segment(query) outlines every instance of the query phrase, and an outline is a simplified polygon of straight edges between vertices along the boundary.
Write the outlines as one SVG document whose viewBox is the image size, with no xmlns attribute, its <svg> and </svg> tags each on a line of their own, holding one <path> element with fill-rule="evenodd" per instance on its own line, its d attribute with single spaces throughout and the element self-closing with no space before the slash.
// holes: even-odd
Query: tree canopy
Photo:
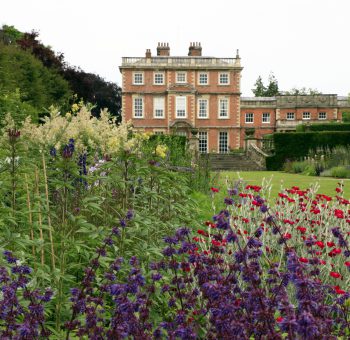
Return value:
<svg viewBox="0 0 350 340">
<path fill-rule="evenodd" d="M 67 105 L 68 101 L 72 94 L 68 82 L 55 70 L 46 68 L 41 62 L 28 52 L 24 51 L 13 45 L 5 45 L 0 42 L 0 111 L 0 115 L 3 116 L 9 112 L 20 115 L 17 108 L 26 109 L 22 112 L 27 112 L 36 121 L 40 115 L 45 114 L 47 108 L 52 105 L 61 106 Z"/>
<path fill-rule="evenodd" d="M 7 73 L 8 80 L 2 79 L 0 74 L 1 85 L 5 81 L 2 89 L 7 92 L 19 89 L 20 97 L 29 104 L 41 109 L 45 107 L 47 108 L 52 104 L 61 106 L 68 103 L 67 95 L 72 101 L 81 100 L 95 105 L 92 111 L 97 117 L 101 109 L 107 108 L 112 115 L 116 117 L 119 122 L 121 119 L 120 113 L 121 107 L 121 88 L 115 83 L 106 81 L 101 77 L 95 74 L 85 72 L 78 67 L 70 66 L 65 60 L 63 53 L 57 53 L 50 47 L 43 44 L 39 39 L 39 33 L 35 31 L 23 33 L 17 30 L 15 27 L 4 25 L 0 30 L 0 43 L 2 47 L 3 54 L 10 55 L 13 61 L 12 65 L 4 67 L 10 72 L 17 71 L 12 73 L 12 77 Z M 31 79 L 35 79 L 33 86 L 28 86 Z M 7 64 L 9 63 L 8 57 L 3 56 Z M 28 55 L 32 57 L 29 62 Z M 27 62 L 23 62 L 26 58 Z"/>
<path fill-rule="evenodd" d="M 279 94 L 278 82 L 272 72 L 269 76 L 268 81 L 269 82 L 267 86 L 264 85 L 263 81 L 261 76 L 259 76 L 255 84 L 255 88 L 251 90 L 254 93 L 255 97 L 271 97 L 275 96 Z"/>
</svg>

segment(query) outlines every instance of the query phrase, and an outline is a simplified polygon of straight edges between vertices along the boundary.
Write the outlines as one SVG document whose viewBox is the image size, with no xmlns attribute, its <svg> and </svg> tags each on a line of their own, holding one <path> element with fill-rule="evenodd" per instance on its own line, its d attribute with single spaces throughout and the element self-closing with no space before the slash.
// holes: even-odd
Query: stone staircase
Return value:
<svg viewBox="0 0 350 340">
<path fill-rule="evenodd" d="M 245 153 L 236 153 L 234 154 L 210 154 L 209 156 L 210 166 L 212 171 L 226 170 L 231 171 L 254 171 L 265 170 L 264 168 L 249 158 L 247 157 Z"/>
</svg>

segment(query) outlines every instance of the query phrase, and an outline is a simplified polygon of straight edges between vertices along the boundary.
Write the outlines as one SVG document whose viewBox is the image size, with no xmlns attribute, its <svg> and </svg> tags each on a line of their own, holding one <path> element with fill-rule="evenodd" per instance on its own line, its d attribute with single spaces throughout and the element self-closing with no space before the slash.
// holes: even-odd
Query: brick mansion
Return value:
<svg viewBox="0 0 350 340">
<path fill-rule="evenodd" d="M 350 105 L 347 97 L 341 97 L 334 94 L 302 95 L 280 95 L 273 97 L 241 97 L 240 87 L 242 66 L 238 50 L 234 58 L 222 58 L 202 56 L 202 48 L 200 43 L 190 43 L 188 56 L 171 56 L 169 43 L 158 43 L 156 56 L 152 56 L 151 50 L 147 49 L 144 57 L 123 57 L 120 69 L 122 76 L 122 117 L 124 121 L 132 121 L 134 128 L 146 131 L 152 131 L 157 134 L 173 133 L 190 137 L 195 130 L 199 139 L 199 151 L 203 153 L 211 152 L 226 153 L 230 150 L 244 147 L 244 139 L 249 134 L 258 139 L 264 135 L 275 132 L 292 131 L 301 123 L 341 121 L 343 111 L 350 111 Z"/>
</svg>

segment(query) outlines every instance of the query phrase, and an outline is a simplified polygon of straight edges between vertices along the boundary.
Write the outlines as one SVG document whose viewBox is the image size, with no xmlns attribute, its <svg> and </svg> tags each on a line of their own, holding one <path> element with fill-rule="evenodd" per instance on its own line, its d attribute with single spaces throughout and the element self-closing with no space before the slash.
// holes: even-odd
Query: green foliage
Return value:
<svg viewBox="0 0 350 340">
<path fill-rule="evenodd" d="M 323 93 L 317 90 L 318 89 L 306 88 L 307 87 L 297 88 L 295 87 L 288 91 L 284 91 L 283 94 L 288 95 L 318 95 Z"/>
<path fill-rule="evenodd" d="M 121 109 L 121 88 L 115 83 L 106 81 L 101 77 L 95 74 L 85 72 L 79 68 L 73 67 L 66 67 L 62 70 L 62 74 L 69 83 L 72 90 L 77 96 L 78 100 L 82 100 L 90 103 L 94 105 L 92 112 L 95 116 L 99 116 L 101 110 L 107 108 L 111 115 L 117 118 L 118 123 L 121 121 L 121 117 L 120 113 Z"/>
<path fill-rule="evenodd" d="M 20 32 L 12 26 L 8 26 L 4 25 L 0 30 L 0 41 L 16 49 L 20 52 L 22 50 L 35 57 L 36 60 L 40 61 L 47 71 L 58 76 L 53 79 L 45 79 L 48 85 L 49 90 L 46 94 L 52 97 L 51 102 L 43 107 L 49 107 L 50 105 L 63 106 L 63 111 L 66 107 L 65 106 L 71 96 L 65 97 L 67 83 L 68 81 L 68 92 L 76 94 L 75 100 L 80 101 L 84 101 L 93 104 L 92 114 L 98 117 L 101 110 L 107 108 L 110 113 L 117 118 L 118 121 L 122 121 L 120 113 L 121 107 L 121 88 L 115 83 L 105 81 L 103 78 L 95 74 L 85 72 L 78 67 L 68 65 L 64 58 L 64 54 L 53 51 L 51 47 L 44 45 L 39 39 L 39 32 L 33 31 L 24 33 Z M 24 93 L 28 96 L 24 100 L 36 101 L 38 96 L 41 96 L 40 87 L 36 86 L 29 92 L 27 88 L 23 89 L 21 86 L 16 86 Z M 22 68 L 25 72 L 27 67 L 23 64 Z M 66 97 L 63 102 L 59 99 Z M 42 112 L 42 106 L 40 106 L 40 112 Z M 19 78 L 14 77 L 19 82 Z M 28 73 L 32 72 L 29 68 Z"/>
<path fill-rule="evenodd" d="M 330 169 L 330 173 L 332 177 L 341 178 L 350 178 L 350 169 L 346 167 L 342 166 L 337 166 L 339 167 L 334 167 Z"/>
<path fill-rule="evenodd" d="M 190 226 L 198 227 L 194 221 L 199 209 L 197 205 L 191 198 L 193 187 L 203 179 L 200 171 L 181 172 L 173 165 L 184 164 L 191 165 L 185 138 L 180 136 L 155 136 L 137 152 L 131 152 L 127 145 L 117 154 L 102 160 L 97 148 L 88 149 L 85 153 L 79 153 L 74 141 L 62 142 L 60 149 L 50 149 L 51 145 L 42 145 L 31 143 L 18 131 L 7 126 L 2 129 L 0 148 L 0 242 L 4 248 L 15 251 L 34 270 L 31 285 L 36 288 L 51 286 L 55 293 L 54 297 L 47 310 L 49 325 L 58 338 L 62 338 L 61 324 L 69 319 L 69 288 L 76 286 L 83 274 L 82 268 L 86 267 L 95 253 L 96 248 L 104 240 L 114 227 L 119 227 L 120 236 L 111 248 L 110 256 L 127 258 L 136 254 L 147 269 L 150 260 L 162 259 L 163 237 L 172 233 L 177 227 Z M 169 145 L 174 151 L 169 153 L 168 159 L 162 159 L 154 152 L 154 147 L 160 143 Z M 135 211 L 135 217 L 129 228 L 123 228 L 122 220 L 128 210 Z M 102 268 L 109 259 L 105 258 L 100 260 Z M 199 165 L 198 170 L 205 169 Z"/>
<path fill-rule="evenodd" d="M 318 132 L 296 133 L 278 133 L 274 134 L 274 139 L 275 155 L 273 156 L 267 157 L 266 161 L 267 169 L 274 170 L 282 169 L 283 165 L 287 159 L 292 160 L 297 160 L 308 155 L 309 150 L 315 150 L 318 148 L 324 148 L 328 147 L 332 150 L 335 146 L 342 145 L 350 145 L 350 132 L 340 132 Z"/>
<path fill-rule="evenodd" d="M 32 117 L 33 121 L 37 121 L 38 117 L 38 110 L 27 102 L 21 100 L 21 95 L 19 89 L 14 90 L 16 91 L 5 92 L 0 90 L 0 128 L 3 124 L 4 120 L 7 113 L 11 113 L 15 121 L 17 125 L 22 121 L 28 116 Z"/>
<path fill-rule="evenodd" d="M 342 121 L 345 123 L 350 123 L 350 113 L 349 111 L 345 111 L 343 112 L 342 113 Z"/>
<path fill-rule="evenodd" d="M 278 83 L 278 82 L 273 73 L 270 73 L 268 81 L 269 83 L 266 88 L 263 82 L 261 76 L 259 76 L 255 84 L 255 88 L 251 90 L 254 93 L 255 97 L 271 97 L 275 96 L 279 94 Z"/>
<path fill-rule="evenodd" d="M 71 94 L 68 83 L 56 71 L 48 69 L 38 60 L 29 53 L 21 50 L 14 46 L 8 46 L 2 45 L 0 49 L 0 85 L 1 83 L 0 93 L 2 103 L 0 115 L 3 116 L 8 113 L 4 110 L 13 109 L 15 114 L 22 108 L 27 112 L 35 119 L 40 115 L 45 114 L 46 110 L 52 105 L 60 106 L 66 104 Z M 18 103 L 18 107 L 14 107 L 13 103 Z"/>
<path fill-rule="evenodd" d="M 264 84 L 263 83 L 262 78 L 263 77 L 259 76 L 255 84 L 254 83 L 255 87 L 252 91 L 254 93 L 255 97 L 263 97 L 266 91 L 266 88 Z"/>
<path fill-rule="evenodd" d="M 0 42 L 2 42 L 7 45 L 13 44 L 15 42 L 23 37 L 23 33 L 19 31 L 13 26 L 3 25 L 1 29 L 0 30 Z"/>
</svg>

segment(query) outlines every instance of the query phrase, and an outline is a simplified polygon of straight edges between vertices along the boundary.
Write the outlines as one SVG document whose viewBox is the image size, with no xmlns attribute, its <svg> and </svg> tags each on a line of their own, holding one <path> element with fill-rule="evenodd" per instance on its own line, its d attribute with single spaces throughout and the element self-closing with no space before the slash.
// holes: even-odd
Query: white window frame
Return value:
<svg viewBox="0 0 350 340">
<path fill-rule="evenodd" d="M 185 96 L 176 96 L 175 99 L 175 117 L 178 119 L 186 119 L 187 117 L 187 97 Z M 184 100 L 184 115 L 179 116 L 178 113 L 179 107 L 178 109 L 179 104 L 178 100 L 180 100 L 180 99 Z M 183 110 L 182 107 L 181 110 Z"/>
<path fill-rule="evenodd" d="M 291 120 L 289 121 L 295 120 L 295 112 L 287 112 L 286 116 L 286 120 Z M 288 117 L 288 115 L 292 115 L 294 117 L 292 118 Z"/>
<path fill-rule="evenodd" d="M 177 71 L 176 74 L 176 83 L 179 84 L 183 84 L 187 83 L 187 72 L 185 71 Z M 182 74 L 184 75 L 184 80 L 180 80 L 179 82 L 179 75 L 183 75 Z"/>
<path fill-rule="evenodd" d="M 144 118 L 144 98 L 140 96 L 136 96 L 138 97 L 133 97 L 133 118 L 137 119 L 141 119 Z M 140 108 L 138 108 L 135 106 L 140 104 L 136 104 L 136 101 L 138 101 L 141 100 L 141 115 L 139 115 L 139 111 L 136 116 L 136 111 Z"/>
<path fill-rule="evenodd" d="M 253 124 L 254 122 L 254 113 L 250 112 L 246 112 L 248 113 L 245 113 L 245 123 L 248 124 Z"/>
<path fill-rule="evenodd" d="M 208 132 L 206 131 L 199 131 L 198 136 L 198 147 L 199 153 L 203 154 L 208 153 L 209 146 L 208 143 Z M 205 148 L 204 148 L 202 143 L 204 140 L 205 144 Z M 204 135 L 204 139 L 203 137 Z"/>
<path fill-rule="evenodd" d="M 158 86 L 159 85 L 164 85 L 165 77 L 165 73 L 163 72 L 154 72 L 153 79 L 153 84 Z M 162 77 L 162 82 L 157 82 L 157 76 L 158 76 L 161 75 Z"/>
<path fill-rule="evenodd" d="M 218 152 L 222 154 L 225 153 L 225 154 L 229 152 L 229 135 L 228 131 L 219 131 L 218 136 Z M 227 147 L 226 145 L 226 150 L 222 152 L 220 150 L 220 139 L 221 141 L 220 137 L 222 133 L 226 133 L 227 139 L 226 137 L 226 141 Z"/>
<path fill-rule="evenodd" d="M 209 106 L 209 102 L 208 98 L 198 98 L 197 103 L 198 110 L 197 111 L 197 118 L 200 119 L 205 119 L 209 118 L 209 110 L 208 112 Z M 201 113 L 201 102 L 205 102 L 206 103 L 205 107 L 206 109 L 204 114 L 203 110 Z"/>
<path fill-rule="evenodd" d="M 327 112 L 323 111 L 321 112 L 319 112 L 318 115 L 318 119 L 321 120 L 327 120 Z M 324 117 L 321 117 L 321 114 L 324 114 Z"/>
<path fill-rule="evenodd" d="M 302 120 L 310 120 L 311 118 L 311 113 L 308 111 L 304 111 L 306 112 L 303 112 L 302 116 Z M 308 117 L 306 117 L 306 114 L 308 114 Z"/>
<path fill-rule="evenodd" d="M 198 75 L 198 85 L 209 85 L 209 73 L 207 72 L 199 72 Z M 205 75 L 206 76 L 206 80 L 205 84 L 204 82 L 201 82 L 201 75 Z"/>
<path fill-rule="evenodd" d="M 163 96 L 157 96 L 153 97 L 153 117 L 156 119 L 164 119 L 165 117 L 165 97 Z M 162 109 L 162 114 L 161 116 L 157 115 L 157 110 L 160 110 L 160 106 L 162 106 L 161 111 Z M 160 101 L 162 101 L 162 105 L 157 104 L 157 100 Z M 160 105 L 159 106 L 159 107 L 156 106 Z"/>
<path fill-rule="evenodd" d="M 221 85 L 230 85 L 230 73 L 228 72 L 219 72 L 218 77 L 218 84 Z M 222 80 L 221 76 L 225 76 L 223 75 L 227 75 L 227 82 L 222 82 Z"/>
<path fill-rule="evenodd" d="M 230 105 L 229 100 L 228 98 L 220 98 L 219 96 L 218 101 L 218 119 L 229 119 L 229 109 Z M 226 114 L 224 117 L 222 114 L 221 108 L 222 110 L 221 103 L 222 101 L 226 101 L 227 105 L 226 110 Z"/>
<path fill-rule="evenodd" d="M 139 71 L 135 71 L 134 73 L 133 71 L 133 85 L 144 85 L 144 72 Z M 136 77 L 137 75 L 141 75 L 141 82 L 136 82 Z"/>
<path fill-rule="evenodd" d="M 271 122 L 271 114 L 268 112 L 263 112 L 262 117 L 262 123 L 267 124 Z"/>
</svg>

